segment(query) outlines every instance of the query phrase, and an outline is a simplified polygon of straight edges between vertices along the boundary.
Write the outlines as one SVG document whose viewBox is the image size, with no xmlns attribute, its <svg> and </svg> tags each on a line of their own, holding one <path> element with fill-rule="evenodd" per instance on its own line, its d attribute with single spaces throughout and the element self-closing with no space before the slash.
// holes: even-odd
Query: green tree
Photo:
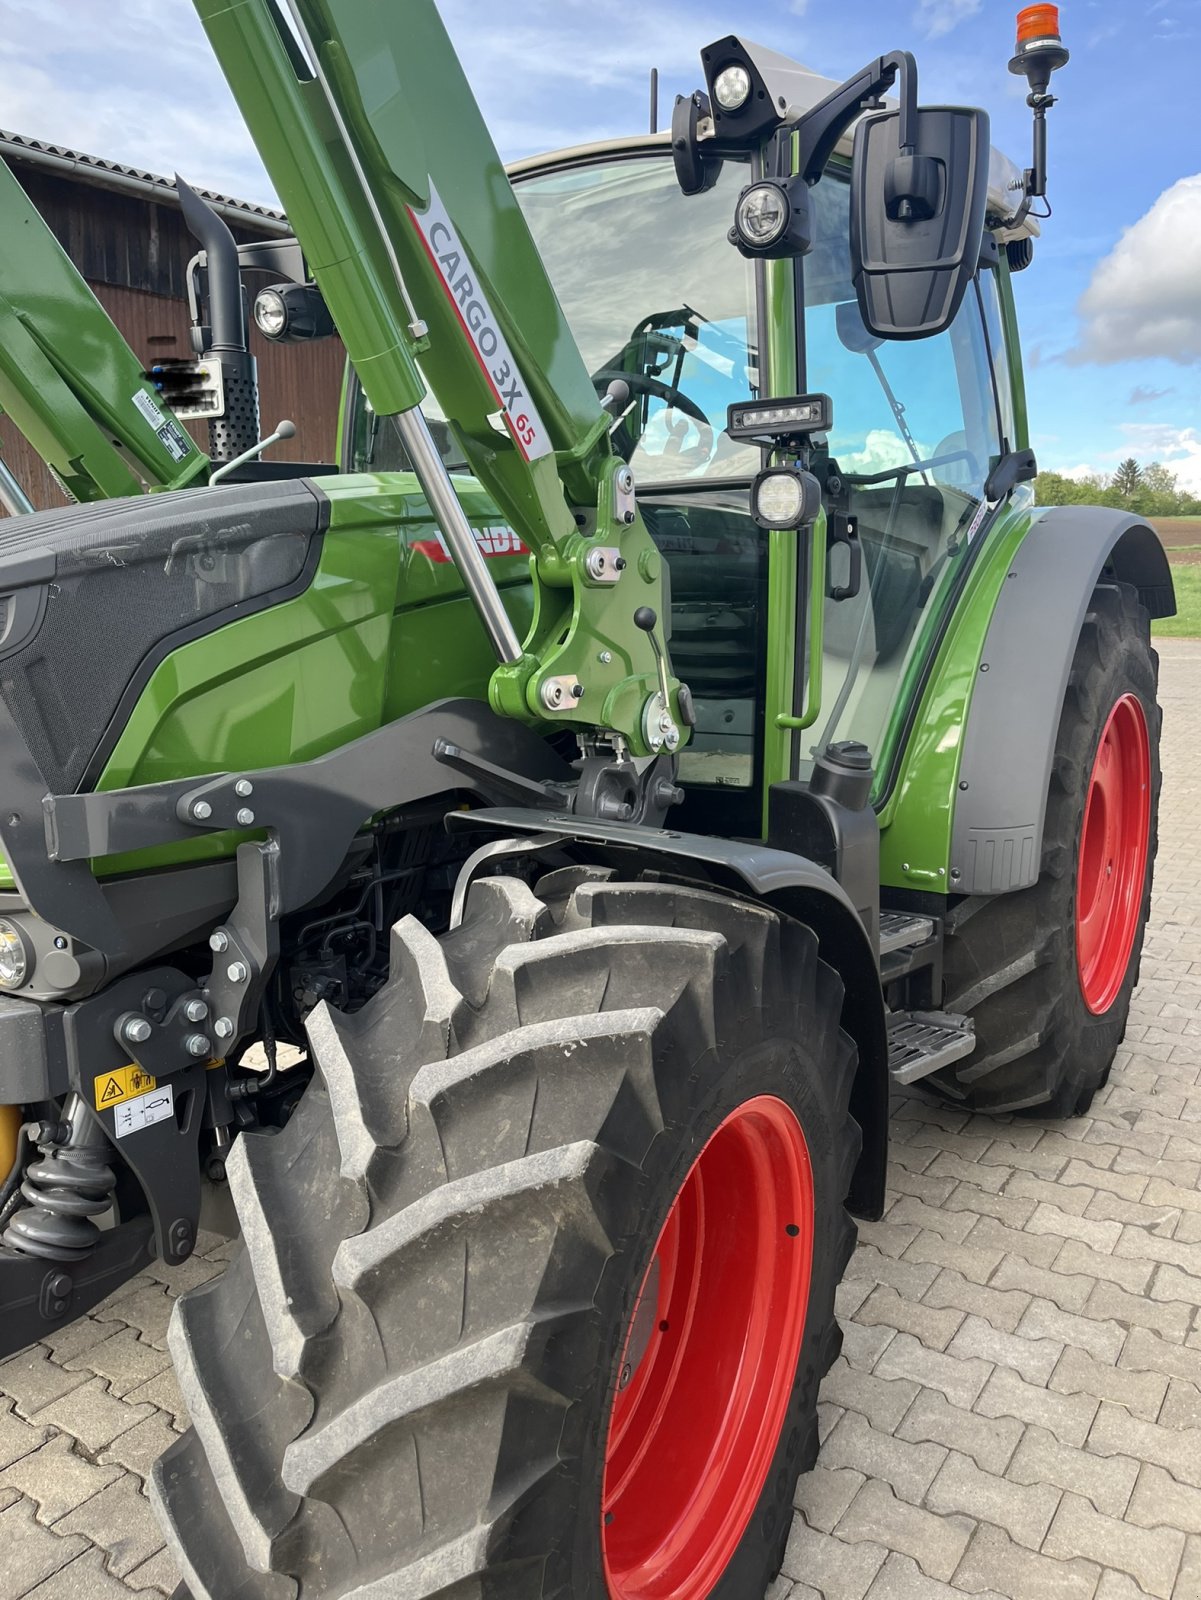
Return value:
<svg viewBox="0 0 1201 1600">
<path fill-rule="evenodd" d="M 1125 459 L 1119 466 L 1113 475 L 1112 486 L 1123 500 L 1130 501 L 1143 482 L 1143 470 L 1135 458 L 1131 457 Z"/>
</svg>

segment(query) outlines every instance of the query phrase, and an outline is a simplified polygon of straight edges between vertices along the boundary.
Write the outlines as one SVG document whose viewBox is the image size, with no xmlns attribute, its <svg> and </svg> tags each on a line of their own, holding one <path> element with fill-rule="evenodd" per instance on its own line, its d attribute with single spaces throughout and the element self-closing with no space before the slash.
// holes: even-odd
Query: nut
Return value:
<svg viewBox="0 0 1201 1600">
<path fill-rule="evenodd" d="M 239 984 L 246 981 L 249 975 L 247 966 L 242 961 L 234 961 L 227 968 L 227 977 L 231 983 Z"/>
<path fill-rule="evenodd" d="M 217 1037 L 224 1040 L 232 1036 L 234 1029 L 234 1025 L 231 1019 L 223 1016 L 216 1019 L 213 1025 L 213 1031 Z"/>
<path fill-rule="evenodd" d="M 218 929 L 211 934 L 209 940 L 210 949 L 218 953 L 224 952 L 229 946 L 229 938 L 224 929 Z"/>
</svg>

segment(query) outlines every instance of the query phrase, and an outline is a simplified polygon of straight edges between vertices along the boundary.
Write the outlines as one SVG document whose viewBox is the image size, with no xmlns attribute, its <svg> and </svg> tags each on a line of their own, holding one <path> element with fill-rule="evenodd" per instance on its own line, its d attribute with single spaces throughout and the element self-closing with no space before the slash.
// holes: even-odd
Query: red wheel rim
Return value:
<svg viewBox="0 0 1201 1600">
<path fill-rule="evenodd" d="M 773 1096 L 749 1100 L 724 1120 L 699 1153 L 669 1211 L 627 1327 L 606 1443 L 602 1513 L 602 1550 L 611 1600 L 704 1600 L 733 1557 L 763 1489 L 783 1428 L 800 1355 L 812 1268 L 814 1213 L 812 1168 L 803 1131 L 792 1109 Z"/>
<path fill-rule="evenodd" d="M 1124 982 L 1141 915 L 1148 848 L 1150 811 L 1150 747 L 1145 714 L 1137 697 L 1126 693 L 1113 706 L 1101 736 L 1089 783 L 1082 828 L 1076 894 L 1076 948 L 1081 990 L 1088 1009 L 1099 1016 L 1111 1007 Z"/>
</svg>

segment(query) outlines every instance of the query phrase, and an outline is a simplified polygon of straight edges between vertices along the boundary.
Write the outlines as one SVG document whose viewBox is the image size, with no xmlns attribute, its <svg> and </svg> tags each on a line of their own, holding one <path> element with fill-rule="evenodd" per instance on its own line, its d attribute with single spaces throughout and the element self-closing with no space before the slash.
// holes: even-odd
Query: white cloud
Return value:
<svg viewBox="0 0 1201 1600">
<path fill-rule="evenodd" d="M 1176 475 L 1179 487 L 1194 494 L 1201 494 L 1201 430 L 1195 427 L 1179 427 L 1171 424 L 1153 423 L 1124 423 L 1120 430 L 1127 442 L 1123 449 L 1109 452 L 1116 460 L 1132 454 L 1142 462 L 1158 460 Z"/>
<path fill-rule="evenodd" d="M 1201 173 L 1181 179 L 1159 197 L 1149 211 L 1125 231 L 1110 254 L 1098 265 L 1079 305 L 1082 327 L 1079 343 L 1065 358 L 1071 363 L 1095 362 L 1104 364 L 1160 357 L 1184 365 L 1201 361 Z"/>
<path fill-rule="evenodd" d="M 950 32 L 962 22 L 980 11 L 982 0 L 920 0 L 914 18 L 914 24 L 928 38 L 937 38 Z"/>
<path fill-rule="evenodd" d="M 272 201 L 271 186 L 189 0 L 0 0 L 0 124 L 14 131 L 168 175 L 178 168 L 189 180 L 253 200 Z M 643 130 L 647 124 L 649 67 L 658 66 L 664 78 L 660 104 L 669 109 L 672 91 L 701 85 L 700 48 L 729 29 L 729 16 L 715 0 L 695 7 L 673 0 L 631 11 L 615 29 L 611 13 L 587 0 L 528 0 L 519 22 L 475 0 L 442 0 L 440 8 L 498 147 L 506 159 L 596 138 Z"/>
</svg>

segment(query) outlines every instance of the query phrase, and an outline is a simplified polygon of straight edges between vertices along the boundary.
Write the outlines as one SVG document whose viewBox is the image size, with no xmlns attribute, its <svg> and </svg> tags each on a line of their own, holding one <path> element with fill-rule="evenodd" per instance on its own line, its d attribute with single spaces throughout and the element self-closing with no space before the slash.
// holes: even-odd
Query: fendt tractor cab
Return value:
<svg viewBox="0 0 1201 1600">
<path fill-rule="evenodd" d="M 894 51 L 839 86 L 734 35 L 702 51 L 705 89 L 676 102 L 671 131 L 502 166 L 431 0 L 369 9 L 350 0 L 195 0 L 297 238 L 248 259 L 189 191 L 197 360 L 144 374 L 30 211 L 0 239 L 0 400 L 84 506 L 16 516 L 0 530 L 1 1101 L 0 1296 L 6 1350 L 51 1334 L 148 1264 L 186 1259 L 204 1215 L 243 1235 L 225 1273 L 179 1299 L 169 1342 L 193 1427 L 157 1463 L 152 1492 L 190 1599 L 758 1600 L 781 1566 L 796 1479 L 817 1457 L 817 1387 L 841 1345 L 833 1298 L 861 1218 L 881 1214 L 890 1087 L 917 1081 L 962 1108 L 1062 1117 L 1083 1112 L 1111 1069 L 1136 978 L 1155 853 L 1159 715 L 1148 620 L 1174 608 L 1167 562 L 1150 526 L 1103 508 L 1036 509 L 1011 277 L 1034 253 L 1051 72 L 1067 61 L 1052 5 L 1023 11 L 1013 68 L 1029 80 L 1036 155 L 1024 173 L 993 153 L 983 111 L 921 105 L 914 57 Z M 268 335 L 341 335 L 349 357 L 338 470 L 272 467 L 263 455 L 241 267 Z M 178 415 L 211 420 L 210 456 L 179 428 Z"/>
</svg>

